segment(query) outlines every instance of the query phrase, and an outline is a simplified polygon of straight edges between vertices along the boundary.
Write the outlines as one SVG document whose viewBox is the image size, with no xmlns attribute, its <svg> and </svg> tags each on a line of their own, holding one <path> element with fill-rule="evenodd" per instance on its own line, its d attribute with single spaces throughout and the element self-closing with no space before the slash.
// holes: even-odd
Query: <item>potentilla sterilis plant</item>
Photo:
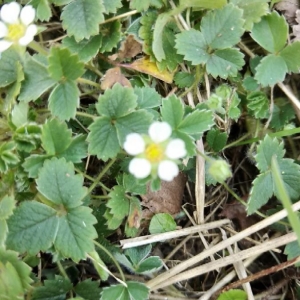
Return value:
<svg viewBox="0 0 300 300">
<path fill-rule="evenodd" d="M 19 4 L 15 2 L 11 2 L 11 3 L 3 5 L 0 12 L 0 53 L 4 51 L 14 44 L 16 45 L 25 46 L 29 44 L 33 39 L 37 31 L 37 26 L 34 24 L 30 24 L 34 21 L 35 15 L 35 9 L 29 5 L 22 8 Z"/>
<path fill-rule="evenodd" d="M 178 163 L 180 162 L 178 159 L 185 157 L 187 153 L 184 141 L 177 138 L 171 139 L 172 130 L 170 125 L 165 122 L 153 122 L 149 128 L 148 133 L 150 135 L 143 135 L 136 133 L 132 133 L 127 136 L 124 145 L 125 151 L 129 154 L 135 156 L 130 162 L 129 167 L 129 172 L 133 174 L 137 178 L 142 179 L 148 177 L 150 174 L 154 178 L 158 177 L 163 180 L 168 181 L 172 181 L 179 173 Z"/>
</svg>

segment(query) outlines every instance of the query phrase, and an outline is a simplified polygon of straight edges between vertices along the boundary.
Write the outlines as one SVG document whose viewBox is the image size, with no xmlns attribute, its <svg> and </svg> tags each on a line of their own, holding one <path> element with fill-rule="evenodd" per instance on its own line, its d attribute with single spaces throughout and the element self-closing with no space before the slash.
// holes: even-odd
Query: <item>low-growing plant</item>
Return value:
<svg viewBox="0 0 300 300">
<path fill-rule="evenodd" d="M 0 291 L 1 299 L 102 299 L 142 300 L 154 296 L 150 292 L 203 274 L 203 270 L 194 269 L 189 273 L 183 271 L 209 256 L 214 260 L 214 254 L 227 247 L 229 259 L 233 252 L 230 245 L 270 225 L 281 226 L 281 231 L 292 232 L 272 247 L 271 241 L 255 255 L 286 245 L 284 252 L 292 264 L 297 263 L 300 254 L 299 205 L 292 206 L 300 197 L 299 141 L 294 136 L 300 133 L 299 124 L 300 103 L 296 96 L 299 88 L 296 77 L 300 70 L 300 42 L 289 35 L 289 25 L 284 15 L 273 7 L 276 1 L 260 0 L 130 0 L 5 0 L 0 2 L 0 109 Z M 151 255 L 152 247 L 144 241 L 157 234 L 157 241 L 166 241 L 168 231 L 176 234 L 177 224 L 186 226 L 188 216 L 194 225 L 205 226 L 199 229 L 203 252 L 164 272 L 165 262 L 157 255 Z M 223 242 L 204 237 L 204 233 L 213 228 L 223 200 L 229 195 L 241 203 L 240 211 L 233 213 L 232 219 L 239 219 L 243 213 L 259 215 L 263 220 L 253 228 L 242 222 L 242 230 L 226 240 L 222 221 Z M 201 299 L 207 299 L 214 294 L 219 299 L 255 299 L 249 284 L 244 285 L 245 291 L 234 289 L 222 292 L 221 288 L 233 279 L 220 284 L 214 279 Z M 123 250 L 118 245 L 122 237 L 130 238 L 139 237 L 144 245 Z M 164 290 L 158 298 L 172 296 L 189 297 L 191 286 L 186 290 L 181 285 L 181 290 Z M 188 184 L 188 192 L 183 196 L 175 186 L 166 187 L 165 182 L 170 183 L 178 176 L 183 176 L 181 191 Z M 240 279 L 246 277 L 246 270 L 233 261 Z M 187 204 L 178 216 L 174 207 L 181 206 L 182 197 Z M 223 193 L 214 202 L 208 199 L 219 190 Z M 180 194 L 167 201 L 165 195 L 172 191 Z M 207 240 L 214 244 L 210 253 L 205 252 L 209 246 Z M 207 271 L 223 268 L 217 266 L 207 266 Z M 182 233 L 178 229 L 178 236 L 188 235 L 188 229 Z M 284 81 L 290 81 L 293 91 Z M 219 276 L 225 278 L 225 268 Z"/>
</svg>

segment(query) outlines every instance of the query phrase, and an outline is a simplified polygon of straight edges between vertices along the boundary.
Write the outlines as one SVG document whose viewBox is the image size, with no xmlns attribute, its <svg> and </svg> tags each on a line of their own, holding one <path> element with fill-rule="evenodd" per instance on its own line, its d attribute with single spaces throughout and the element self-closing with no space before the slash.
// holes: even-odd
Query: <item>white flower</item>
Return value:
<svg viewBox="0 0 300 300">
<path fill-rule="evenodd" d="M 133 159 L 132 159 L 129 165 L 129 172 L 133 174 L 136 178 L 142 179 L 148 177 L 151 171 L 151 166 L 150 162 L 146 159 L 142 158 L 135 158 Z"/>
<path fill-rule="evenodd" d="M 149 136 L 143 136 L 136 133 L 132 133 L 127 136 L 124 144 L 124 148 L 127 153 L 136 157 L 132 159 L 129 165 L 129 172 L 133 174 L 136 177 L 141 179 L 149 176 L 150 174 L 154 177 L 158 176 L 161 179 L 167 181 L 171 181 L 178 175 L 179 171 L 177 164 L 178 163 L 177 159 L 182 158 L 187 154 L 184 141 L 180 139 L 170 139 L 172 132 L 172 130 L 169 124 L 165 122 L 154 122 L 148 129 Z"/>
<path fill-rule="evenodd" d="M 0 52 L 2 52 L 9 48 L 13 44 L 18 44 L 22 46 L 26 46 L 28 44 L 33 40 L 34 36 L 37 32 L 37 25 L 31 24 L 34 20 L 35 16 L 35 9 L 29 5 L 22 8 L 19 4 L 15 2 L 11 2 L 11 3 L 3 5 L 0 12 Z"/>
<path fill-rule="evenodd" d="M 131 133 L 126 136 L 125 144 L 124 142 L 124 148 L 127 153 L 131 155 L 135 155 L 140 154 L 145 151 L 145 142 L 141 135 L 136 133 Z"/>
<path fill-rule="evenodd" d="M 161 162 L 160 163 L 158 167 L 158 176 L 163 180 L 167 181 L 171 181 L 178 175 L 179 171 L 178 167 L 176 163 L 170 160 L 165 160 Z"/>
</svg>

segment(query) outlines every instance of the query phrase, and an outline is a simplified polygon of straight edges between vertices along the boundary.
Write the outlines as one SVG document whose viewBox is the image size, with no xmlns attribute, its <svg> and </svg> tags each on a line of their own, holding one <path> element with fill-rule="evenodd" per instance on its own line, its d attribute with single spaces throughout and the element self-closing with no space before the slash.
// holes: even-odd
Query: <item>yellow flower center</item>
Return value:
<svg viewBox="0 0 300 300">
<path fill-rule="evenodd" d="M 156 144 L 153 143 L 148 146 L 147 147 L 145 151 L 146 158 L 152 163 L 154 163 L 158 162 L 162 160 L 164 154 L 164 150 L 160 145 Z"/>
<path fill-rule="evenodd" d="M 26 30 L 26 26 L 20 23 L 16 24 L 12 24 L 8 25 L 8 30 L 7 39 L 14 42 L 18 41 L 21 38 L 25 35 Z"/>
</svg>

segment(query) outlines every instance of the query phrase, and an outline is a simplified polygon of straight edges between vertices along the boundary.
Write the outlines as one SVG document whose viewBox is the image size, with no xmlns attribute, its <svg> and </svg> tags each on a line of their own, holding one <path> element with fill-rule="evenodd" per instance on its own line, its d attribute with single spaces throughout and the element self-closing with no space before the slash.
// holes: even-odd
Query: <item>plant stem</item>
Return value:
<svg viewBox="0 0 300 300">
<path fill-rule="evenodd" d="M 90 194 L 93 189 L 97 186 L 102 178 L 112 165 L 115 163 L 116 159 L 115 157 L 114 159 L 113 159 L 108 163 L 106 165 L 99 174 L 98 176 L 90 187 L 87 192 L 87 194 Z"/>
<path fill-rule="evenodd" d="M 76 114 L 78 116 L 80 116 L 93 119 L 93 120 L 97 117 L 95 116 L 84 112 L 78 111 L 77 111 Z"/>
<path fill-rule="evenodd" d="M 95 87 L 101 90 L 101 85 L 90 80 L 83 78 L 78 78 L 76 81 L 79 83 L 83 84 L 87 84 Z"/>
<path fill-rule="evenodd" d="M 46 56 L 49 54 L 48 50 L 41 46 L 38 42 L 34 41 L 33 41 L 27 46 L 38 53 L 42 54 Z"/>
<path fill-rule="evenodd" d="M 130 11 L 126 13 L 120 15 L 107 19 L 101 23 L 100 24 L 100 25 L 115 21 L 116 20 L 127 17 L 131 16 L 138 13 L 138 11 L 136 10 L 132 10 L 134 11 Z"/>
<path fill-rule="evenodd" d="M 123 282 L 125 283 L 126 281 L 126 279 L 121 267 L 120 266 L 120 265 L 116 260 L 114 256 L 102 245 L 99 243 L 95 241 L 94 240 L 94 244 L 103 251 L 111 258 L 113 262 L 116 266 L 119 272 Z"/>
</svg>

